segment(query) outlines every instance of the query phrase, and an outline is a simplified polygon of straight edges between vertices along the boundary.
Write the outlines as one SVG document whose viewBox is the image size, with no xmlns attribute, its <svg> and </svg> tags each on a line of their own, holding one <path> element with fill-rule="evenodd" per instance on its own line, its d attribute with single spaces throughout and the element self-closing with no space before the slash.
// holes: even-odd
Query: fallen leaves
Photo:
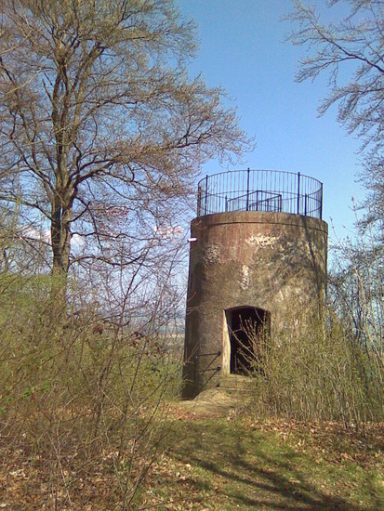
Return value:
<svg viewBox="0 0 384 511">
<path fill-rule="evenodd" d="M 146 482 L 141 491 L 142 503 L 134 510 L 175 511 L 216 511 L 220 509 L 238 509 L 238 502 L 228 494 L 228 474 L 235 469 L 246 482 L 249 473 L 240 474 L 241 466 L 231 465 L 227 467 L 224 456 L 227 448 L 234 449 L 239 435 L 248 435 L 250 444 L 256 448 L 260 439 L 276 442 L 277 450 L 272 453 L 276 458 L 280 444 L 282 454 L 292 447 L 294 454 L 302 453 L 320 469 L 337 465 L 342 470 L 349 465 L 364 467 L 367 471 L 383 466 L 384 438 L 384 424 L 367 425 L 363 432 L 347 431 L 338 423 L 312 424 L 308 425 L 295 421 L 270 418 L 263 420 L 246 418 L 235 421 L 223 419 L 221 423 L 212 417 L 198 425 L 202 418 L 195 412 L 192 419 L 189 411 L 183 419 L 177 413 L 169 423 L 171 428 L 177 426 L 178 436 L 175 442 L 183 443 L 183 435 L 191 435 L 202 454 L 207 454 L 206 462 L 213 467 L 198 465 L 193 461 L 192 452 L 187 450 L 184 456 L 176 455 L 177 451 L 171 449 L 156 458 L 148 473 Z M 61 511 L 103 511 L 113 508 L 117 502 L 114 490 L 117 484 L 124 484 L 124 478 L 119 480 L 120 460 L 118 451 L 112 446 L 102 451 L 96 460 L 83 460 L 78 455 L 61 460 L 62 466 L 55 474 L 52 470 L 52 459 L 40 457 L 22 447 L 13 446 L 9 439 L 0 438 L 0 454 L 3 461 L 0 470 L 0 509 L 7 511 L 47 511 L 55 508 Z M 358 480 L 349 480 L 347 476 L 341 483 L 337 481 L 325 484 L 319 481 L 318 487 L 326 494 L 333 491 L 334 485 L 343 485 L 347 491 L 358 492 Z M 304 491 L 301 478 L 292 473 L 286 478 L 287 490 L 298 497 Z M 259 472 L 260 477 L 271 483 L 277 475 L 275 466 L 265 465 Z M 248 450 L 237 454 L 244 464 L 253 468 L 257 462 L 254 452 Z M 229 444 L 222 443 L 222 448 L 214 447 L 214 439 L 223 431 Z M 383 489 L 384 480 L 380 477 L 377 484 Z M 284 463 L 290 467 L 292 462 L 286 457 Z M 210 473 L 212 479 L 206 480 Z M 220 452 L 220 458 L 214 457 Z"/>
</svg>

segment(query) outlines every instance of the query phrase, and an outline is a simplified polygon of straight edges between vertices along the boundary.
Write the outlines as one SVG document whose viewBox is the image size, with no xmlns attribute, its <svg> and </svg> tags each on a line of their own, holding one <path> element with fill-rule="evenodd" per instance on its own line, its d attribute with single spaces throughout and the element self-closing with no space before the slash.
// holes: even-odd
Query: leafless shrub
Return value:
<svg viewBox="0 0 384 511">
<path fill-rule="evenodd" d="M 346 427 L 361 427 L 365 421 L 383 420 L 384 414 L 384 403 L 382 391 L 383 368 L 377 362 L 375 351 L 371 349 L 365 350 L 351 338 L 350 331 L 333 311 L 327 311 L 322 321 L 308 323 L 305 328 L 295 326 L 294 321 L 287 325 L 286 332 L 270 337 L 253 355 L 254 399 L 258 402 L 251 408 L 268 415 L 284 416 L 300 420 L 338 420 L 343 422 Z M 259 340 L 253 333 L 252 328 L 245 327 L 250 338 L 254 335 L 255 343 Z"/>
<path fill-rule="evenodd" d="M 163 303 L 147 310 L 148 317 L 154 320 L 145 322 L 146 334 L 136 331 L 127 323 L 132 299 L 129 292 L 121 295 L 120 314 L 107 319 L 101 313 L 109 310 L 107 301 L 103 304 L 83 301 L 83 309 L 69 308 L 78 304 L 75 292 L 81 292 L 80 282 L 72 287 L 67 314 L 56 313 L 50 292 L 53 276 L 23 276 L 17 273 L 3 272 L 0 276 L 0 328 L 2 333 L 0 347 L 0 449 L 19 454 L 21 467 L 28 466 L 29 474 L 34 474 L 40 490 L 33 496 L 36 507 L 41 509 L 43 500 L 53 509 L 84 509 L 88 506 L 126 510 L 140 508 L 140 493 L 148 471 L 162 446 L 162 439 L 169 431 L 163 419 L 167 399 L 178 389 L 178 365 L 169 346 L 172 331 L 166 329 L 163 322 L 156 323 L 156 314 L 170 317 L 170 306 L 164 298 L 163 289 L 158 291 Z"/>
</svg>

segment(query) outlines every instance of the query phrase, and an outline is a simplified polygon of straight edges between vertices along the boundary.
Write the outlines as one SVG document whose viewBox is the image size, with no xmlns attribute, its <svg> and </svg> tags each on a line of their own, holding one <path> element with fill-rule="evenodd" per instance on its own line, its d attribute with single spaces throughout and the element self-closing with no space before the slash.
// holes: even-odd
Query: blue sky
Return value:
<svg viewBox="0 0 384 511">
<path fill-rule="evenodd" d="M 327 92 L 327 81 L 325 76 L 314 82 L 296 83 L 294 78 L 299 66 L 299 60 L 304 54 L 304 49 L 292 46 L 286 39 L 291 29 L 290 23 L 281 20 L 291 11 L 291 0 L 175 0 L 183 17 L 194 20 L 197 25 L 196 35 L 199 47 L 196 57 L 189 67 L 192 76 L 200 73 L 209 86 L 221 86 L 227 91 L 231 105 L 236 107 L 242 129 L 256 140 L 256 148 L 250 153 L 245 155 L 237 168 L 272 169 L 300 172 L 314 177 L 324 182 L 324 220 L 330 224 L 330 242 L 353 233 L 354 214 L 351 210 L 353 196 L 357 201 L 363 197 L 365 191 L 355 182 L 360 168 L 359 142 L 345 132 L 337 122 L 335 109 L 320 118 L 317 113 L 318 105 Z M 232 168 L 220 166 L 218 162 L 209 162 L 203 170 L 209 174 Z M 311 0 L 315 5 L 324 6 L 325 0 Z M 328 20 L 334 11 L 322 9 Z"/>
</svg>

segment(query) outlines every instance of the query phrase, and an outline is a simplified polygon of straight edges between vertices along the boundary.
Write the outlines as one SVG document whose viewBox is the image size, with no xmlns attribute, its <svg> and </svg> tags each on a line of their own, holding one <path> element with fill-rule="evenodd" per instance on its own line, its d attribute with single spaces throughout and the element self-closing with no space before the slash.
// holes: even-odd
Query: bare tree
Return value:
<svg viewBox="0 0 384 511">
<path fill-rule="evenodd" d="M 2 153 L 0 175 L 4 176 L 1 197 L 3 204 L 16 203 L 28 210 L 31 221 L 42 214 L 50 231 L 53 273 L 66 276 L 71 263 L 112 262 L 118 250 L 120 257 L 119 264 L 126 265 L 145 259 L 147 250 L 157 244 L 163 229 L 175 225 L 175 212 L 180 211 L 180 197 L 186 196 L 202 162 L 214 156 L 223 156 L 241 152 L 248 142 L 237 126 L 234 112 L 221 107 L 222 90 L 208 88 L 199 78 L 189 79 L 185 65 L 194 48 L 192 24 L 180 20 L 171 0 L 96 0 L 92 2 L 85 0 L 3 0 L 1 23 L 6 36 L 0 40 L 0 145 Z M 82 252 L 71 252 L 71 238 L 82 239 Z"/>
<path fill-rule="evenodd" d="M 320 105 L 319 112 L 324 113 L 333 105 L 338 106 L 338 120 L 347 128 L 348 132 L 357 135 L 362 142 L 362 150 L 364 165 L 361 177 L 368 190 L 368 195 L 364 205 L 367 211 L 364 222 L 359 223 L 363 227 L 373 222 L 382 227 L 384 208 L 384 160 L 383 156 L 384 142 L 384 2 L 380 0 L 332 0 L 326 2 L 334 14 L 334 22 L 322 22 L 318 10 L 297 0 L 295 10 L 291 17 L 297 27 L 291 39 L 294 44 L 301 45 L 308 49 L 308 55 L 301 63 L 301 68 L 297 77 L 299 81 L 314 79 L 320 75 L 328 74 L 329 80 L 329 93 Z"/>
<path fill-rule="evenodd" d="M 323 24 L 315 8 L 304 5 L 299 1 L 295 1 L 296 9 L 291 18 L 299 27 L 291 37 L 294 44 L 303 45 L 311 50 L 310 55 L 301 62 L 301 69 L 296 78 L 300 81 L 314 78 L 328 71 L 330 92 L 320 107 L 320 112 L 324 113 L 331 105 L 337 104 L 339 109 L 339 119 L 350 131 L 364 136 L 366 143 L 383 145 L 384 121 L 384 52 L 384 2 L 380 0 L 333 0 L 327 3 L 336 9 L 337 4 L 346 4 L 349 8 L 347 13 L 336 22 Z"/>
</svg>

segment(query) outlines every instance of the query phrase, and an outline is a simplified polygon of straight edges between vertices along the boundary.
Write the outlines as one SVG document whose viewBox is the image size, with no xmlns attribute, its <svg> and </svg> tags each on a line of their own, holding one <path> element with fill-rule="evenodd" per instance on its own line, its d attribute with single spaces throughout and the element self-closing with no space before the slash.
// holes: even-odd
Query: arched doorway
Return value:
<svg viewBox="0 0 384 511">
<path fill-rule="evenodd" d="M 224 364 L 226 373 L 235 374 L 248 375 L 256 369 L 260 360 L 261 354 L 270 333 L 270 313 L 264 309 L 248 306 L 242 306 L 225 310 L 225 315 L 226 329 L 224 341 L 224 353 L 226 353 Z"/>
</svg>

